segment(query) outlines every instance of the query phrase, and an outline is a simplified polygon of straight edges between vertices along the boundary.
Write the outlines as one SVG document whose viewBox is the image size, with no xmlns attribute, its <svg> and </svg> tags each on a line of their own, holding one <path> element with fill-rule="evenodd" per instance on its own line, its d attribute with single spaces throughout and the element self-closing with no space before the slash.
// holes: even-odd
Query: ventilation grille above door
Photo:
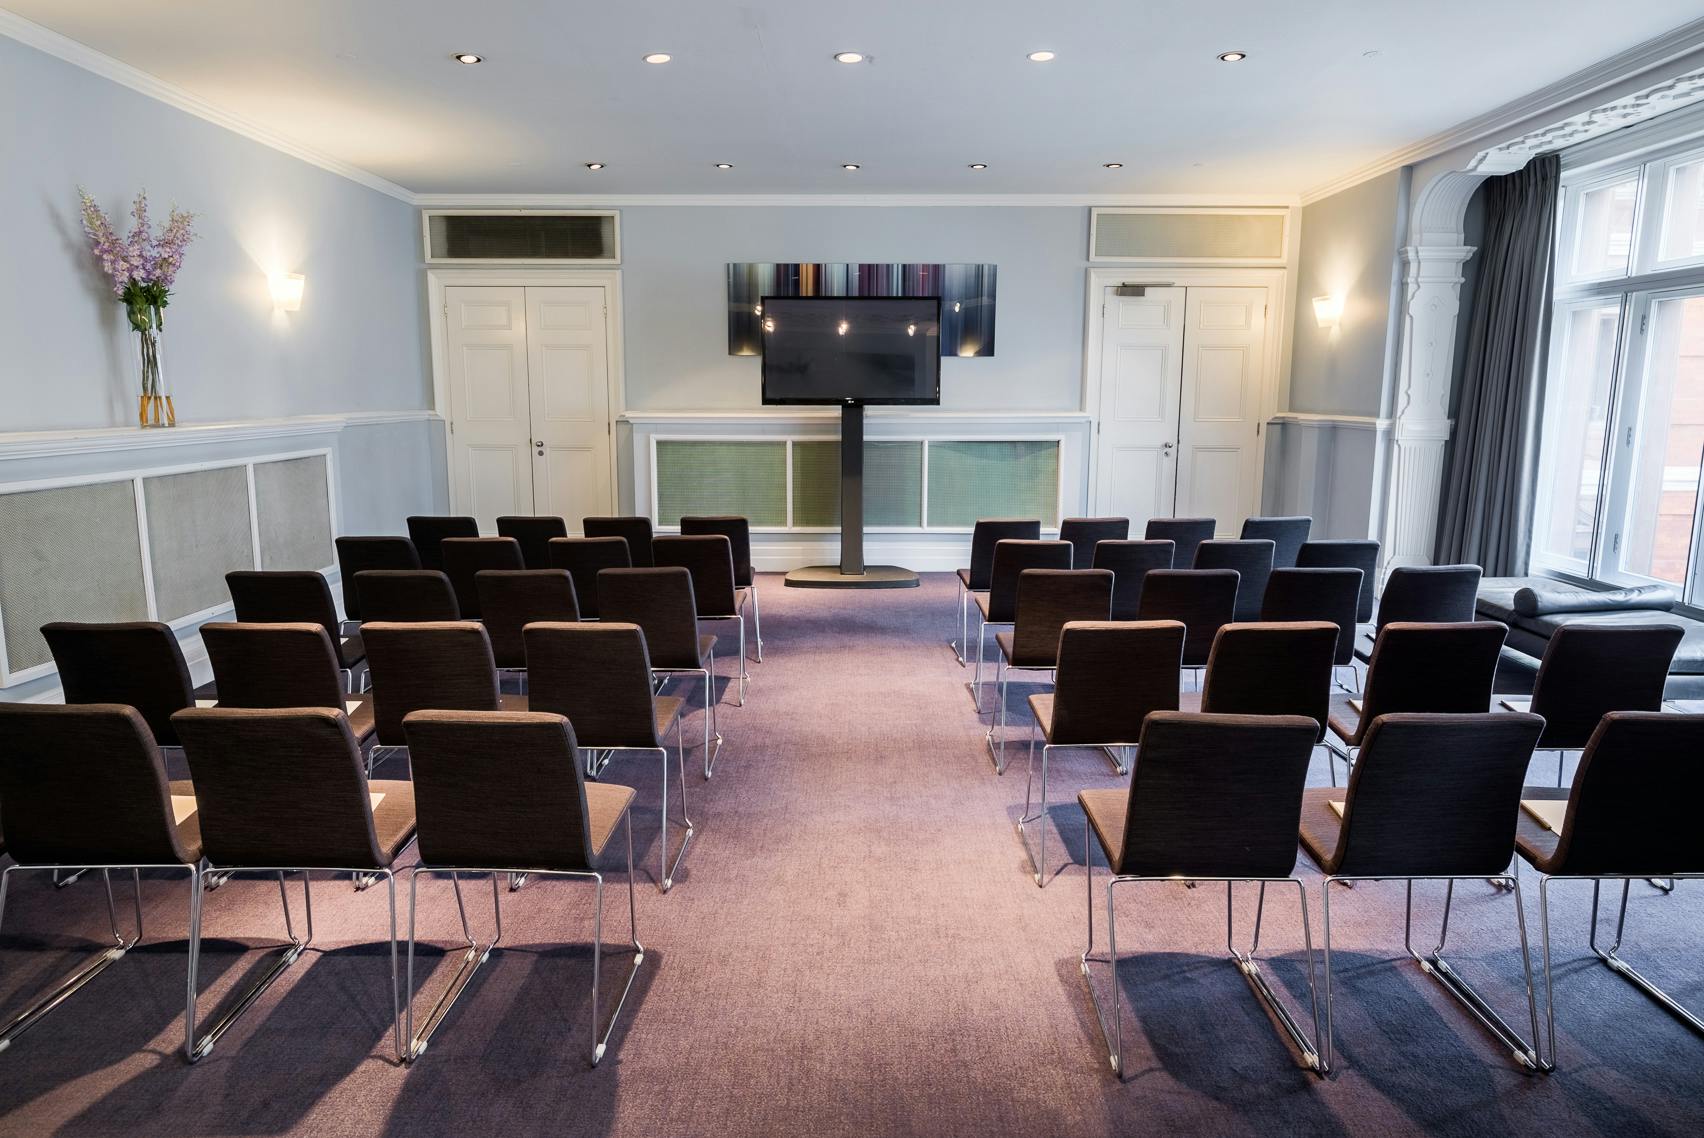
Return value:
<svg viewBox="0 0 1704 1138">
<path fill-rule="evenodd" d="M 1285 264 L 1289 213 L 1288 208 L 1123 207 L 1091 210 L 1090 261 L 1101 262 L 1275 266 Z"/>
<path fill-rule="evenodd" d="M 427 263 L 619 264 L 619 220 L 615 211 L 425 211 L 423 215 Z"/>
</svg>

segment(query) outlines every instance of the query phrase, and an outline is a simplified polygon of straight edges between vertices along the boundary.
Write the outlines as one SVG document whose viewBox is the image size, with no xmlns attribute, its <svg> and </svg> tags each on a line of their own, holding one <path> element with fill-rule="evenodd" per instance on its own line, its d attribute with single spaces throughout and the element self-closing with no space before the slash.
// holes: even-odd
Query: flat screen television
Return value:
<svg viewBox="0 0 1704 1138">
<path fill-rule="evenodd" d="M 764 404 L 938 404 L 940 400 L 940 301 L 938 297 L 763 297 L 762 302 L 762 399 Z"/>
</svg>

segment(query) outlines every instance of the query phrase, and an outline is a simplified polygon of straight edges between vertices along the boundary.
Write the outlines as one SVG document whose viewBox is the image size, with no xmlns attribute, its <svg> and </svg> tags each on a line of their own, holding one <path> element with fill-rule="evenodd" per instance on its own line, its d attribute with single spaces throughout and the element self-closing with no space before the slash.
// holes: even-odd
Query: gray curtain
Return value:
<svg viewBox="0 0 1704 1138">
<path fill-rule="evenodd" d="M 1464 346 L 1457 414 L 1443 482 L 1435 556 L 1436 563 L 1479 563 L 1488 576 L 1520 575 L 1526 572 L 1531 529 L 1541 385 L 1549 336 L 1550 306 L 1560 163 L 1554 154 L 1534 158 L 1521 170 L 1483 183 L 1484 236 L 1479 251 L 1477 285 Z"/>
</svg>

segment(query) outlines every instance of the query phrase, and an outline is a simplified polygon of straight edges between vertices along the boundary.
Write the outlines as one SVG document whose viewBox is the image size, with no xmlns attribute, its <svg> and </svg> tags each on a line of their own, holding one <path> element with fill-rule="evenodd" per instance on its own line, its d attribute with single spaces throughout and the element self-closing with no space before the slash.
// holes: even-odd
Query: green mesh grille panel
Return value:
<svg viewBox="0 0 1704 1138">
<path fill-rule="evenodd" d="M 917 527 L 921 525 L 922 443 L 914 441 L 898 442 L 865 442 L 865 523 L 867 527 Z M 839 496 L 840 443 L 832 441 L 794 442 L 793 463 L 793 526 L 837 528 L 840 523 Z"/>
<path fill-rule="evenodd" d="M 683 515 L 728 514 L 745 516 L 753 527 L 786 527 L 787 519 L 786 442 L 661 440 L 656 442 L 656 486 L 659 526 L 676 526 Z"/>
<path fill-rule="evenodd" d="M 1059 448 L 1055 441 L 965 441 L 957 442 L 930 442 L 928 449 L 928 523 L 930 527 L 970 527 L 981 517 L 1037 517 L 1046 528 L 1057 524 Z"/>
</svg>

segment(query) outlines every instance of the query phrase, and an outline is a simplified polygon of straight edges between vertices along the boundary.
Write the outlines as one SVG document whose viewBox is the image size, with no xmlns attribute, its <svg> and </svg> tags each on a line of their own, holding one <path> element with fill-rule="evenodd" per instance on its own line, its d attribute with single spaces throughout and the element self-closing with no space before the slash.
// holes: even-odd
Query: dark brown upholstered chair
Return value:
<svg viewBox="0 0 1704 1138">
<path fill-rule="evenodd" d="M 1267 539 L 1274 541 L 1273 569 L 1296 567 L 1301 547 L 1307 542 L 1312 522 L 1311 516 L 1268 516 L 1245 518 L 1239 537 L 1245 540 Z"/>
<path fill-rule="evenodd" d="M 1178 709 L 1180 660 L 1186 629 L 1176 621 L 1140 622 L 1073 621 L 1061 630 L 1054 692 L 1032 694 L 1027 700 L 1033 716 L 1025 806 L 1017 827 L 1031 861 L 1038 888 L 1046 884 L 1047 780 L 1050 751 L 1057 748 L 1091 748 L 1105 751 L 1118 775 L 1127 774 L 1129 753 L 1139 744 L 1144 721 L 1151 712 Z M 1035 732 L 1043 738 L 1039 806 L 1032 807 L 1035 778 Z M 1039 822 L 1038 848 L 1031 852 L 1027 826 Z"/>
<path fill-rule="evenodd" d="M 1548 1032 L 1548 1060 L 1556 1062 L 1555 1021 L 1548 894 L 1554 880 L 1590 880 L 1593 886 L 1589 946 L 1596 957 L 1698 1033 L 1704 1033 L 1704 1021 L 1618 956 L 1625 928 L 1630 885 L 1635 878 L 1697 879 L 1704 876 L 1704 830 L 1697 823 L 1697 804 L 1704 799 L 1704 715 L 1616 711 L 1605 714 L 1587 744 L 1569 790 L 1527 786 L 1521 800 L 1566 803 L 1560 829 L 1553 831 L 1523 807 L 1518 818 L 1516 843 L 1519 854 L 1539 872 Z M 1606 948 L 1598 944 L 1598 909 L 1603 881 L 1623 884 L 1614 942 Z"/>
<path fill-rule="evenodd" d="M 1070 570 L 1073 549 L 1068 542 L 1019 539 L 1008 539 L 997 543 L 987 593 L 973 593 L 978 616 L 977 658 L 971 689 L 973 700 L 980 710 L 980 699 L 983 653 L 989 627 L 1010 627 L 1015 619 L 1019 576 L 1028 569 Z"/>
<path fill-rule="evenodd" d="M 753 617 L 753 632 L 757 662 L 762 663 L 761 614 L 752 558 L 749 520 L 743 516 L 727 515 L 709 516 L 683 516 L 680 520 L 680 533 L 688 536 L 721 534 L 729 539 L 734 567 L 735 586 L 749 592 Z"/>
<path fill-rule="evenodd" d="M 397 1059 L 404 1058 L 393 864 L 413 839 L 415 830 L 414 790 L 410 781 L 369 781 L 359 749 L 342 712 L 324 708 L 266 709 L 187 709 L 174 716 L 194 781 L 206 865 L 198 876 L 252 872 L 277 875 L 288 941 L 269 969 L 202 1034 L 197 1032 L 198 970 L 202 933 L 202 902 L 191 908 L 186 1053 L 191 1063 L 207 1056 L 219 1039 L 313 941 L 310 869 L 379 877 L 386 882 L 390 922 L 390 980 Z M 301 871 L 307 923 L 304 937 L 296 937 L 283 880 L 288 871 Z"/>
<path fill-rule="evenodd" d="M 335 539 L 345 619 L 357 623 L 363 619 L 359 593 L 355 579 L 356 573 L 373 570 L 417 570 L 421 568 L 419 558 L 411 539 L 399 536 L 343 536 Z"/>
<path fill-rule="evenodd" d="M 1268 539 L 1256 540 L 1211 540 L 1202 542 L 1196 549 L 1193 567 L 1198 570 L 1232 569 L 1239 573 L 1238 590 L 1234 608 L 1234 619 L 1241 622 L 1260 620 L 1266 588 L 1273 568 L 1274 543 Z"/>
<path fill-rule="evenodd" d="M 1295 836 L 1316 725 L 1306 717 L 1211 715 L 1158 711 L 1147 717 L 1140 741 L 1140 756 L 1128 789 L 1085 790 L 1077 797 L 1085 816 L 1085 849 L 1088 865 L 1088 943 L 1080 962 L 1113 1071 L 1123 1081 L 1122 1021 L 1114 901 L 1118 886 L 1152 882 L 1223 881 L 1226 887 L 1227 944 L 1231 957 L 1309 1068 L 1322 1076 L 1328 1072 L 1329 1050 L 1322 1056 L 1320 1022 L 1305 887 L 1293 877 L 1297 854 Z M 1236 946 L 1233 889 L 1237 882 L 1258 882 L 1263 913 L 1266 886 L 1295 884 L 1300 905 L 1314 1031 L 1310 1039 L 1267 982 L 1254 957 L 1261 939 L 1258 916 L 1247 952 Z M 1106 887 L 1109 969 L 1112 979 L 1110 1031 L 1093 980 L 1094 845 L 1098 845 L 1113 874 Z"/>
<path fill-rule="evenodd" d="M 1219 628 L 1233 620 L 1238 576 L 1234 570 L 1153 570 L 1145 578 L 1138 615 L 1142 621 L 1173 620 L 1182 622 L 1188 630 L 1182 657 L 1182 666 L 1199 668 L 1205 665 Z"/>
<path fill-rule="evenodd" d="M 1358 659 L 1370 660 L 1372 640 L 1378 630 L 1393 622 L 1453 623 L 1470 622 L 1476 619 L 1476 600 L 1481 574 L 1480 567 L 1472 565 L 1449 565 L 1445 566 L 1399 566 L 1391 571 L 1378 604 L 1376 625 L 1373 633 L 1363 637 L 1357 649 Z"/>
<path fill-rule="evenodd" d="M 1373 619 L 1375 594 L 1380 543 L 1375 540 L 1332 540 L 1308 540 L 1299 550 L 1296 562 L 1297 568 L 1354 568 L 1362 570 L 1361 589 L 1358 600 L 1356 620 L 1358 624 L 1370 623 Z"/>
<path fill-rule="evenodd" d="M 177 747 L 179 742 L 170 718 L 176 711 L 192 706 L 201 692 L 194 688 L 177 637 L 167 625 L 157 622 L 94 623 L 55 622 L 43 626 L 40 631 L 53 656 L 66 704 L 120 704 L 135 707 L 151 730 L 159 747 Z"/>
<path fill-rule="evenodd" d="M 451 876 L 466 943 L 462 966 L 419 1030 L 414 1029 L 413 999 L 409 999 L 407 1061 L 417 1060 L 426 1050 L 429 1039 L 480 966 L 498 946 L 501 934 L 499 875 L 503 873 L 581 878 L 594 882 L 596 896 L 592 937 L 590 1064 L 600 1062 L 645 953 L 637 937 L 630 805 L 635 791 L 624 786 L 586 783 L 573 729 L 563 716 L 540 714 L 421 711 L 408 716 L 407 727 L 417 796 L 420 865 L 411 874 L 407 993 L 414 991 L 415 923 L 421 874 Z M 607 1025 L 599 1032 L 604 876 L 597 864 L 615 831 L 625 821 L 633 965 Z M 490 873 L 497 935 L 481 947 L 466 921 L 459 880 L 460 873 Z"/>
<path fill-rule="evenodd" d="M 577 622 L 580 617 L 573 580 L 566 570 L 565 569 L 483 570 L 476 574 L 476 586 L 480 596 L 480 606 L 496 666 L 500 670 L 529 670 L 523 633 L 524 626 L 534 622 Z"/>
<path fill-rule="evenodd" d="M 486 629 L 476 621 L 399 623 L 369 622 L 364 626 L 374 681 L 372 693 L 377 746 L 406 747 L 402 721 L 409 712 L 425 709 L 484 711 L 528 709 L 525 695 L 500 695 L 498 677 Z"/>
<path fill-rule="evenodd" d="M 316 571 L 234 571 L 226 573 L 226 584 L 232 598 L 235 621 L 247 624 L 312 622 L 325 628 L 335 647 L 340 670 L 344 673 L 346 690 L 356 691 L 355 672 L 364 661 L 363 642 L 358 632 L 343 638 L 330 587 L 324 577 Z"/>
<path fill-rule="evenodd" d="M 704 696 L 704 778 L 710 779 L 722 740 L 716 720 L 717 701 L 714 684 L 714 648 L 717 637 L 699 632 L 691 574 L 683 567 L 605 568 L 597 576 L 602 622 L 637 624 L 643 631 L 653 675 L 667 679 L 678 675 L 695 676 L 702 680 Z"/>
<path fill-rule="evenodd" d="M 55 705 L 0 702 L 0 826 L 15 862 L 0 875 L 0 924 L 3 920 L 7 888 L 14 872 L 100 869 L 106 891 L 113 944 L 0 1027 L 0 1051 L 10 1047 L 14 1040 L 135 946 L 143 936 L 140 869 L 179 869 L 188 873 L 191 909 L 199 903 L 196 867 L 202 851 L 191 783 L 170 782 L 152 731 L 134 708 L 115 704 Z M 111 870 L 130 869 L 135 893 L 135 932 L 128 936 L 121 930 L 112 901 Z"/>
<path fill-rule="evenodd" d="M 588 538 L 615 537 L 624 539 L 627 543 L 630 564 L 634 567 L 652 567 L 654 563 L 651 546 L 653 538 L 653 526 L 650 518 L 639 516 L 622 516 L 618 517 L 588 517 L 583 519 L 582 533 Z"/>
<path fill-rule="evenodd" d="M 1136 620 L 1139 609 L 1143 580 L 1148 572 L 1155 569 L 1172 569 L 1174 546 L 1170 540 L 1101 541 L 1095 546 L 1092 568 L 1111 570 L 1115 576 L 1112 609 L 1113 620 Z"/>
<path fill-rule="evenodd" d="M 1145 524 L 1144 537 L 1149 540 L 1171 540 L 1175 546 L 1173 567 L 1179 569 L 1193 568 L 1196 550 L 1201 543 L 1213 539 L 1216 531 L 1217 521 L 1211 518 L 1149 518 Z"/>
<path fill-rule="evenodd" d="M 1302 715 L 1318 724 L 1316 743 L 1324 738 L 1331 704 L 1332 651 L 1336 643 L 1337 625 L 1315 621 L 1309 622 L 1230 623 L 1220 628 L 1208 660 L 1201 692 L 1180 695 L 1179 709 L 1221 714 L 1254 715 Z"/>
<path fill-rule="evenodd" d="M 1129 539 L 1129 519 L 1121 517 L 1075 517 L 1063 519 L 1060 523 L 1059 540 L 1070 542 L 1073 547 L 1072 569 L 1092 569 L 1097 544 L 1102 541 L 1123 541 Z"/>
<path fill-rule="evenodd" d="M 1352 667 L 1357 629 L 1358 600 L 1362 581 L 1361 570 L 1352 568 L 1298 568 L 1276 568 L 1269 579 L 1260 617 L 1261 621 L 1329 621 L 1338 627 L 1339 635 L 1333 658 L 1333 666 Z"/>
<path fill-rule="evenodd" d="M 659 535 L 652 544 L 655 567 L 679 567 L 687 569 L 691 575 L 697 618 L 700 622 L 735 622 L 738 627 L 737 637 L 739 668 L 737 704 L 743 707 L 749 675 L 746 658 L 746 626 L 744 606 L 750 591 L 736 585 L 737 573 L 730 540 L 723 534 Z"/>
<path fill-rule="evenodd" d="M 1677 625 L 1615 626 L 1563 625 L 1552 634 L 1541 662 L 1530 700 L 1503 699 L 1501 704 L 1511 710 L 1528 710 L 1543 717 L 1546 725 L 1537 748 L 1557 751 L 1557 786 L 1562 786 L 1566 751 L 1584 749 L 1606 713 L 1617 711 L 1661 712 L 1668 668 L 1685 632 Z"/>
<path fill-rule="evenodd" d="M 968 614 L 970 594 L 989 591 L 991 581 L 995 547 L 1002 540 L 1040 540 L 1040 519 L 979 519 L 973 527 L 968 568 L 961 568 L 956 571 L 960 623 L 959 640 L 950 642 L 961 666 L 966 665 L 968 653 Z"/>
<path fill-rule="evenodd" d="M 208 623 L 200 631 L 219 690 L 219 707 L 276 709 L 320 706 L 341 711 L 349 717 L 352 732 L 364 751 L 372 744 L 376 731 L 371 697 L 347 698 L 340 681 L 339 664 L 329 635 L 321 625 L 308 623 L 255 624 L 245 623 Z"/>
<path fill-rule="evenodd" d="M 1518 877 L 1510 873 L 1522 782 L 1543 722 L 1538 716 L 1482 712 L 1465 714 L 1395 713 L 1373 719 L 1345 791 L 1321 787 L 1304 792 L 1300 832 L 1302 846 L 1327 877 L 1322 884 L 1326 1009 L 1324 1057 L 1328 1067 L 1333 1057 L 1330 894 L 1333 884 L 1363 880 L 1404 880 L 1407 884 L 1407 929 L 1413 929 L 1413 882 L 1427 879 L 1448 881 L 1439 945 L 1425 956 L 1414 949 L 1411 935 L 1404 936 L 1407 951 L 1444 989 L 1476 1015 L 1527 1069 L 1540 1069 L 1538 1015 Z M 1509 888 L 1515 901 L 1531 1025 L 1530 1041 L 1511 1028 L 1443 958 L 1455 881 L 1486 877 Z"/>
<path fill-rule="evenodd" d="M 552 567 L 568 570 L 573 579 L 582 620 L 598 618 L 597 575 L 604 568 L 632 568 L 627 542 L 621 537 L 554 538 L 550 543 L 549 552 Z"/>
<path fill-rule="evenodd" d="M 407 520 L 409 535 L 416 549 L 421 568 L 442 571 L 444 566 L 440 543 L 446 538 L 470 538 L 479 536 L 478 524 L 475 518 L 460 516 L 410 516 Z"/>
<path fill-rule="evenodd" d="M 530 623 L 525 634 L 531 681 L 529 704 L 533 711 L 564 715 L 573 726 L 578 745 L 591 756 L 587 774 L 598 777 L 617 751 L 654 754 L 660 758 L 660 828 L 658 888 L 668 893 L 695 829 L 687 811 L 681 714 L 684 701 L 676 696 L 655 696 L 644 633 L 636 623 Z M 669 856 L 669 818 L 668 753 L 664 738 L 671 726 L 675 729 L 681 822 L 686 832 L 672 863 Z"/>
<path fill-rule="evenodd" d="M 362 603 L 363 620 L 392 623 L 461 620 L 461 611 L 449 578 L 440 570 L 365 570 L 357 574 L 356 587 Z"/>
<path fill-rule="evenodd" d="M 996 707 L 985 737 L 998 774 L 1004 774 L 1007 715 L 1007 683 L 1011 670 L 1052 671 L 1057 667 L 1061 631 L 1072 621 L 1109 621 L 1113 578 L 1109 570 L 1081 569 L 1031 569 L 1019 575 L 1014 625 L 1010 631 L 996 633 L 996 643 L 1000 654 L 996 662 Z"/>
<path fill-rule="evenodd" d="M 516 539 L 520 547 L 525 567 L 529 569 L 551 568 L 548 552 L 548 544 L 552 539 L 568 537 L 565 519 L 553 516 L 511 516 L 498 516 L 496 523 L 498 536 Z"/>
<path fill-rule="evenodd" d="M 476 575 L 482 570 L 520 570 L 525 568 L 519 543 L 515 539 L 504 537 L 472 537 L 468 538 L 447 538 L 442 544 L 444 571 L 451 583 L 463 619 L 478 619 L 482 617 Z"/>
</svg>

